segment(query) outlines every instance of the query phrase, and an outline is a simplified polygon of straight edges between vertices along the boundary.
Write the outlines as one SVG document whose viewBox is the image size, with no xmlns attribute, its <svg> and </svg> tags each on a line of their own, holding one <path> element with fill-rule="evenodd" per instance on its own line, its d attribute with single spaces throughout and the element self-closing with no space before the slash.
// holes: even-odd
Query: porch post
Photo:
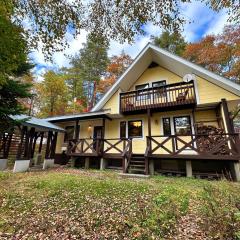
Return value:
<svg viewBox="0 0 240 240">
<path fill-rule="evenodd" d="M 75 139 L 78 140 L 79 138 L 79 129 L 80 131 L 79 126 L 79 120 L 76 120 L 75 129 Z"/>
<path fill-rule="evenodd" d="M 42 146 L 44 134 L 44 132 L 39 133 L 41 134 L 41 138 L 40 141 L 38 153 L 40 154 L 42 150 Z"/>
<path fill-rule="evenodd" d="M 189 160 L 187 161 L 186 162 L 186 176 L 188 177 L 192 177 L 193 176 L 192 173 L 192 162 L 193 161 Z"/>
<path fill-rule="evenodd" d="M 224 123 L 226 133 L 234 133 L 234 130 L 233 123 L 230 118 L 228 107 L 226 99 L 221 99 L 222 103 L 223 116 L 225 121 L 223 121 Z M 240 172 L 239 161 L 237 162 L 231 162 L 231 174 L 235 181 L 240 181 Z M 230 140 L 229 145 L 229 147 L 232 148 L 234 147 L 232 142 Z M 236 147 L 238 147 L 237 145 Z"/>
<path fill-rule="evenodd" d="M 149 107 L 147 111 L 148 119 L 148 136 L 151 137 L 151 112 Z M 145 174 L 148 175 L 149 173 L 149 161 L 148 156 L 145 156 Z M 155 163 L 151 162 L 151 174 L 154 174 L 154 164 Z M 151 147 L 151 140 L 148 141 L 147 139 L 147 147 L 149 147 L 151 151 L 152 148 Z M 153 161 L 152 159 L 151 161 Z"/>
<path fill-rule="evenodd" d="M 225 121 L 224 122 L 226 133 L 231 133 L 235 132 L 233 130 L 233 126 L 230 119 L 228 107 L 226 99 L 221 99 L 222 104 L 223 116 Z"/>
<path fill-rule="evenodd" d="M 48 159 L 50 156 L 50 146 L 52 138 L 52 133 L 53 135 L 52 131 L 50 131 L 48 132 L 47 143 L 46 148 L 45 159 Z"/>
<path fill-rule="evenodd" d="M 23 126 L 21 130 L 21 136 L 17 154 L 13 170 L 14 173 L 19 172 L 24 172 L 28 170 L 29 169 L 30 161 L 31 149 L 29 140 L 30 134 L 36 129 L 32 128 L 29 132 L 27 126 Z M 22 157 L 22 148 L 23 144 L 24 136 L 26 136 L 25 141 L 23 155 Z"/>
<path fill-rule="evenodd" d="M 17 152 L 16 159 L 17 159 L 21 158 L 22 152 L 22 148 L 24 136 L 26 131 L 27 131 L 27 127 L 25 126 L 23 126 L 21 130 L 20 142 L 18 146 L 18 151 Z"/>
</svg>

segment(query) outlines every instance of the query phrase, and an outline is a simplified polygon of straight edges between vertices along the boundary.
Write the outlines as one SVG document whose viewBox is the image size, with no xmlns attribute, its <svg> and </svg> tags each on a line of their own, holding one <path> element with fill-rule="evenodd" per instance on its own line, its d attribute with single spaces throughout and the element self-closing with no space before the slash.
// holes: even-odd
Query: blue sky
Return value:
<svg viewBox="0 0 240 240">
<path fill-rule="evenodd" d="M 227 22 L 228 17 L 227 12 L 223 10 L 219 12 L 215 12 L 207 7 L 199 1 L 195 1 L 197 2 L 183 4 L 182 7 L 181 13 L 187 20 L 191 22 L 184 25 L 183 35 L 188 42 L 194 42 L 211 33 L 217 34 L 221 32 L 224 26 Z M 44 60 L 44 56 L 41 50 L 33 51 L 30 55 L 30 57 L 36 65 L 34 69 L 34 73 L 36 77 L 39 81 L 42 79 L 42 75 L 49 69 L 55 70 L 62 67 L 69 67 L 69 61 L 66 55 L 73 55 L 81 49 L 82 45 L 86 40 L 87 33 L 83 30 L 77 37 L 76 39 L 73 39 L 71 35 L 67 33 L 67 37 L 70 47 L 63 52 L 59 52 L 54 54 L 53 58 L 53 62 L 47 62 Z M 162 30 L 158 27 L 154 26 L 150 23 L 143 27 L 147 33 L 143 36 L 140 35 L 135 37 L 135 41 L 131 45 L 126 42 L 126 43 L 121 44 L 115 41 L 111 41 L 110 46 L 109 53 L 108 51 L 109 56 L 121 54 L 122 49 L 133 58 L 139 53 L 139 52 L 150 40 L 151 35 L 159 36 Z"/>
</svg>

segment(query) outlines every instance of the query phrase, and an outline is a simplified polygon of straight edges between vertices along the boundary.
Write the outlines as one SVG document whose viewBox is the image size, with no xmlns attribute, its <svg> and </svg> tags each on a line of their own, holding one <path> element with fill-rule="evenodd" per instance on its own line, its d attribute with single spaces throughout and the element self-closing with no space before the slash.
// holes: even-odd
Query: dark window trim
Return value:
<svg viewBox="0 0 240 240">
<path fill-rule="evenodd" d="M 169 117 L 163 117 L 162 119 L 163 133 L 164 136 L 168 136 L 172 135 L 171 122 L 171 118 Z M 165 134 L 164 129 L 164 119 L 168 119 L 169 120 L 170 130 L 170 134 Z"/>
<path fill-rule="evenodd" d="M 141 119 L 137 120 L 131 120 L 127 121 L 127 137 L 132 139 L 135 138 L 143 138 L 143 120 L 139 120 Z M 141 122 L 141 127 L 142 125 L 141 132 L 141 136 L 137 136 L 131 137 L 129 135 L 129 122 L 139 122 L 137 121 Z"/>
<path fill-rule="evenodd" d="M 189 118 L 190 128 L 190 133 L 192 136 L 192 129 L 191 116 L 189 115 L 184 115 L 182 116 L 175 116 L 173 117 L 174 131 L 175 135 L 178 135 L 176 134 L 176 130 L 175 119 L 177 118 L 181 118 L 185 117 Z"/>
<path fill-rule="evenodd" d="M 135 85 L 135 90 L 138 91 L 145 90 L 143 89 L 137 89 L 137 87 L 144 86 L 146 86 L 147 85 L 149 89 L 150 84 L 148 83 L 144 83 L 146 84 Z M 146 89 L 147 89 L 147 88 L 146 87 Z"/>
<path fill-rule="evenodd" d="M 120 131 L 119 136 L 122 140 L 122 138 L 126 138 L 127 136 L 127 121 L 120 121 L 120 126 L 119 124 Z M 122 137 L 121 134 L 121 123 L 125 123 L 125 137 Z"/>
<path fill-rule="evenodd" d="M 136 94 L 136 101 L 140 101 L 143 100 L 143 101 L 150 98 L 150 95 L 146 94 L 147 95 L 141 95 L 141 91 L 146 91 L 148 88 L 149 90 L 150 84 L 148 83 L 144 84 L 137 85 L 135 86 L 135 90 L 139 92 Z M 142 89 L 138 89 L 136 88 L 141 86 L 146 86 L 148 87 Z"/>
<path fill-rule="evenodd" d="M 162 82 L 165 82 L 165 85 L 167 85 L 167 81 L 165 80 L 162 80 L 158 81 L 152 82 L 152 87 L 154 87 L 154 84 Z"/>
</svg>

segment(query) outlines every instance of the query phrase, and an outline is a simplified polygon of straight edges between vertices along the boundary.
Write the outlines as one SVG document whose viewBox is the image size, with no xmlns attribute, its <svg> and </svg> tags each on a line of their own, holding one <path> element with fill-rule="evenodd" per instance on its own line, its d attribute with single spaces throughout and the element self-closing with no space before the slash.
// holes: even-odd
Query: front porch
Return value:
<svg viewBox="0 0 240 240">
<path fill-rule="evenodd" d="M 215 162 L 216 165 L 223 165 L 222 170 L 226 172 L 229 175 L 230 170 L 238 167 L 240 156 L 240 139 L 238 134 L 230 134 L 224 133 L 222 134 L 202 134 L 162 136 L 147 136 L 146 147 L 141 154 L 134 152 L 133 148 L 132 139 L 123 138 L 123 139 L 118 138 L 112 139 L 87 139 L 71 140 L 68 147 L 67 154 L 74 159 L 87 159 L 88 163 L 84 165 L 89 167 L 89 162 L 92 159 L 98 159 L 100 168 L 104 169 L 108 166 L 108 161 L 113 160 L 119 160 L 122 162 L 121 167 L 124 173 L 129 173 L 154 174 L 156 167 L 158 172 L 175 173 L 177 174 L 183 171 L 182 167 L 178 169 L 173 168 L 165 169 L 158 166 L 163 164 L 164 162 L 168 162 L 168 165 L 175 163 L 181 162 L 185 164 L 185 175 L 190 177 L 194 175 L 192 165 L 194 165 L 201 163 Z M 233 173 L 235 179 L 239 177 L 234 170 Z M 208 169 L 207 169 L 201 173 L 207 175 Z M 216 174 L 225 174 L 220 172 L 219 172 L 216 167 Z"/>
</svg>

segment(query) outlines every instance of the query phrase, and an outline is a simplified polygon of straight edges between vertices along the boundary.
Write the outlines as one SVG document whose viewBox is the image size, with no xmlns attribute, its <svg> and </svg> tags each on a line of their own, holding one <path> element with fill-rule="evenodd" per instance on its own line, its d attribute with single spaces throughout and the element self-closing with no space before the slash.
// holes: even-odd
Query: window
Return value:
<svg viewBox="0 0 240 240">
<path fill-rule="evenodd" d="M 190 116 L 185 116 L 183 117 L 174 117 L 174 122 L 175 134 L 178 135 L 190 135 L 191 133 L 191 125 Z"/>
<path fill-rule="evenodd" d="M 149 84 L 147 83 L 148 84 L 144 84 L 135 86 L 135 89 L 139 91 L 138 92 L 136 99 L 138 101 L 148 99 L 150 95 L 149 96 L 148 91 L 143 91 L 149 88 Z"/>
<path fill-rule="evenodd" d="M 68 142 L 70 140 L 74 138 L 74 126 L 69 126 L 65 127 L 65 132 L 66 130 L 64 137 L 64 142 Z"/>
<path fill-rule="evenodd" d="M 162 80 L 160 81 L 154 82 L 152 83 L 152 87 L 161 87 L 166 85 L 166 80 Z"/>
<path fill-rule="evenodd" d="M 131 138 L 136 138 L 140 137 L 139 138 L 143 136 L 142 129 L 142 121 L 140 120 L 136 120 L 138 121 L 129 121 L 128 124 L 128 137 Z"/>
<path fill-rule="evenodd" d="M 121 121 L 120 124 L 120 138 L 123 139 L 121 138 L 126 138 L 126 121 Z"/>
<path fill-rule="evenodd" d="M 164 118 L 162 119 L 163 127 L 163 135 L 166 136 L 172 135 L 171 134 L 171 129 L 170 118 Z"/>
<path fill-rule="evenodd" d="M 149 84 L 147 83 L 148 84 L 143 84 L 135 86 L 135 89 L 138 90 L 143 90 L 149 88 Z"/>
</svg>

